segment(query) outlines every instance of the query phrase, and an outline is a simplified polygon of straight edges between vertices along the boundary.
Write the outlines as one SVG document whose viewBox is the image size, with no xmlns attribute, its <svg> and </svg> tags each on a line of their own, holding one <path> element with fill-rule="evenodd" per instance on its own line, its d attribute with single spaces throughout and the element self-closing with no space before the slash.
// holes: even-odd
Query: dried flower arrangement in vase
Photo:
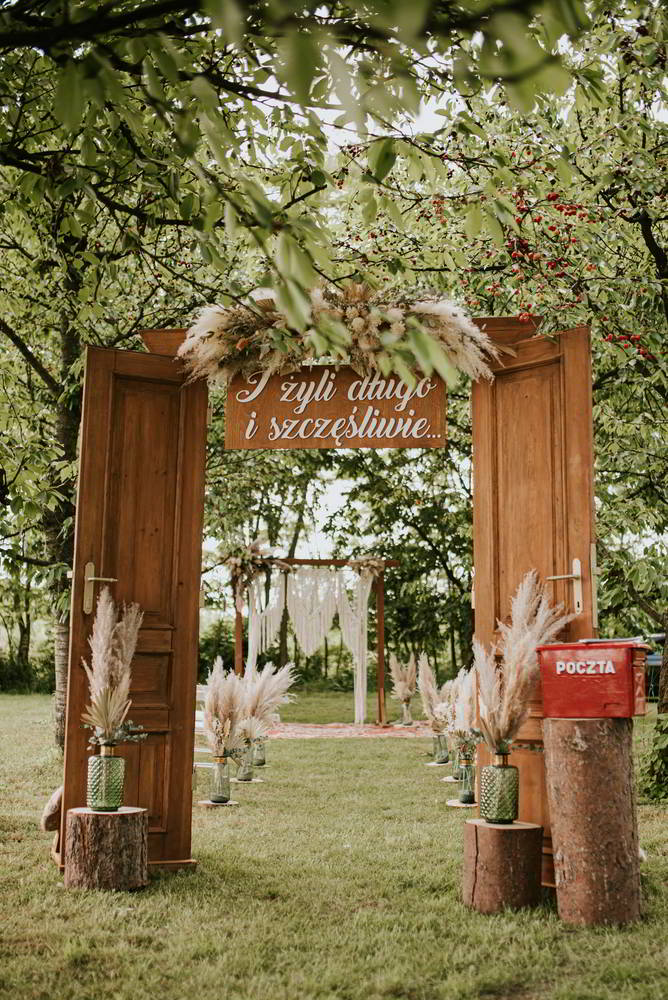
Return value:
<svg viewBox="0 0 668 1000">
<path fill-rule="evenodd" d="M 457 676 L 455 685 L 456 697 L 451 710 L 451 722 L 449 729 L 457 748 L 458 760 L 458 778 L 460 782 L 459 801 L 463 804 L 473 804 L 475 800 L 475 751 L 481 737 L 475 726 L 476 720 L 476 671 L 462 668 Z"/>
<path fill-rule="evenodd" d="M 423 652 L 418 659 L 418 680 L 417 684 L 424 712 L 430 724 L 433 735 L 433 749 L 434 763 L 442 765 L 448 763 L 449 757 L 446 732 L 448 721 L 449 692 L 452 685 L 452 681 L 446 682 L 439 690 L 434 673 L 428 661 L 427 656 Z"/>
<path fill-rule="evenodd" d="M 500 642 L 489 651 L 474 639 L 474 662 L 478 680 L 479 724 L 482 737 L 495 757 L 494 764 L 483 767 L 481 773 L 480 814 L 487 822 L 512 823 L 518 814 L 519 771 L 507 762 L 511 744 L 528 715 L 532 696 L 539 678 L 537 647 L 553 640 L 574 615 L 562 615 L 563 606 L 552 607 L 545 589 L 539 584 L 536 570 L 531 570 L 522 580 L 512 600 L 510 624 L 499 622 Z M 501 661 L 497 667 L 497 655 Z"/>
<path fill-rule="evenodd" d="M 124 758 L 114 756 L 114 749 L 119 743 L 137 741 L 147 736 L 127 718 L 130 706 L 131 665 L 143 616 L 138 604 L 123 605 L 120 616 L 109 590 L 106 586 L 99 595 L 90 641 L 91 663 L 82 662 L 88 678 L 90 702 L 82 714 L 82 724 L 94 731 L 88 740 L 90 747 L 98 747 L 100 752 L 88 758 L 87 804 L 89 808 L 98 811 L 117 811 L 123 802 Z"/>
<path fill-rule="evenodd" d="M 402 714 L 401 725 L 408 726 L 412 725 L 411 702 L 416 690 L 416 678 L 417 674 L 415 656 L 411 653 L 406 666 L 400 664 L 395 654 L 391 653 L 389 658 L 390 670 L 393 688 L 392 696 L 402 704 Z"/>
<path fill-rule="evenodd" d="M 288 691 L 294 681 L 294 664 L 290 663 L 277 670 L 271 663 L 267 663 L 264 668 L 253 675 L 248 675 L 243 681 L 245 693 L 244 698 L 244 725 L 242 734 L 245 750 L 241 769 L 237 776 L 239 780 L 252 780 L 252 765 L 261 766 L 266 765 L 266 737 L 272 724 L 276 719 L 276 712 L 279 704 L 287 702 L 290 698 Z"/>
<path fill-rule="evenodd" d="M 238 725 L 243 715 L 244 695 L 244 687 L 241 678 L 232 671 L 225 672 L 222 659 L 217 657 L 207 679 L 207 691 L 204 704 L 203 719 L 203 726 L 213 757 L 213 762 L 210 801 L 223 805 L 230 800 L 229 760 L 242 745 L 238 730 Z"/>
</svg>

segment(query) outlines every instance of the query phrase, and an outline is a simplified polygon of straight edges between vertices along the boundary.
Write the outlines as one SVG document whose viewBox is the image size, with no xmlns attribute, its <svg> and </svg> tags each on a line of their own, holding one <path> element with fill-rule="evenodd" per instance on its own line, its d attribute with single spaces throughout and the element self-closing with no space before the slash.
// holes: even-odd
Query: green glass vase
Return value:
<svg viewBox="0 0 668 1000">
<path fill-rule="evenodd" d="M 460 777 L 460 766 L 459 762 L 460 758 L 460 752 L 458 747 L 456 743 L 452 749 L 452 777 L 458 781 Z"/>
<path fill-rule="evenodd" d="M 253 755 L 254 749 L 252 743 L 243 749 L 239 759 L 239 766 L 236 777 L 238 781 L 249 782 L 253 780 Z"/>
<path fill-rule="evenodd" d="M 123 803 L 123 791 L 125 762 L 123 758 L 114 756 L 112 747 L 102 747 L 100 754 L 89 757 L 88 762 L 87 797 L 87 805 L 90 810 L 109 812 L 117 811 Z"/>
<path fill-rule="evenodd" d="M 460 803 L 465 804 L 471 804 L 475 803 L 475 768 L 473 758 L 460 754 L 459 761 L 459 789 L 458 798 Z"/>
<path fill-rule="evenodd" d="M 257 767 L 261 767 L 266 765 L 266 741 L 263 739 L 258 739 L 254 745 L 253 756 L 253 765 Z"/>
<path fill-rule="evenodd" d="M 433 754 L 435 763 L 440 764 L 444 764 L 448 763 L 449 759 L 447 740 L 446 736 L 443 734 L 437 734 L 433 736 Z"/>
<path fill-rule="evenodd" d="M 489 823 L 512 823 L 518 818 L 519 784 L 519 772 L 517 767 L 508 764 L 508 754 L 497 754 L 494 759 L 494 764 L 484 766 L 481 771 L 480 798 L 480 816 Z"/>
<path fill-rule="evenodd" d="M 227 756 L 221 757 L 214 757 L 211 778 L 211 782 L 210 801 L 216 803 L 227 803 L 230 799 L 229 761 Z"/>
</svg>

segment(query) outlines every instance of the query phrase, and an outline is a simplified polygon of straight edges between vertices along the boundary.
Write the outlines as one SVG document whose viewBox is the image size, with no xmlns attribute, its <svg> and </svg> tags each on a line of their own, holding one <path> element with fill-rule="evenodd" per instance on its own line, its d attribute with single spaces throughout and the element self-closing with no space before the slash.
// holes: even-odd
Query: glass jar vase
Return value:
<svg viewBox="0 0 668 1000">
<path fill-rule="evenodd" d="M 213 757 L 213 764 L 211 776 L 211 782 L 210 801 L 216 803 L 226 803 L 230 801 L 229 761 L 227 756 L 221 756 L 219 757 Z"/>
<path fill-rule="evenodd" d="M 249 743 L 242 751 L 238 760 L 238 769 L 236 777 L 238 781 L 249 782 L 253 780 L 253 758 L 254 748 L 252 743 Z"/>
<path fill-rule="evenodd" d="M 508 764 L 508 754 L 497 754 L 494 758 L 494 763 L 483 767 L 481 771 L 480 798 L 480 816 L 489 823 L 512 823 L 518 818 L 519 781 L 519 772 L 517 767 Z"/>
<path fill-rule="evenodd" d="M 263 739 L 259 739 L 254 743 L 253 760 L 253 765 L 259 767 L 266 765 L 266 741 Z"/>
<path fill-rule="evenodd" d="M 117 811 L 123 803 L 123 794 L 125 762 L 123 758 L 114 756 L 114 747 L 103 745 L 100 749 L 100 754 L 89 757 L 88 762 L 87 789 L 87 806 L 90 810 L 109 812 Z"/>
<path fill-rule="evenodd" d="M 402 711 L 401 724 L 405 726 L 411 726 L 413 723 L 411 708 L 411 701 L 402 701 Z"/>
<path fill-rule="evenodd" d="M 475 767 L 473 757 L 462 754 L 459 755 L 459 802 L 463 804 L 475 804 Z"/>
<path fill-rule="evenodd" d="M 444 764 L 448 763 L 449 759 L 447 740 L 446 736 L 443 734 L 435 734 L 433 737 L 433 750 L 434 762 L 438 764 Z"/>
</svg>

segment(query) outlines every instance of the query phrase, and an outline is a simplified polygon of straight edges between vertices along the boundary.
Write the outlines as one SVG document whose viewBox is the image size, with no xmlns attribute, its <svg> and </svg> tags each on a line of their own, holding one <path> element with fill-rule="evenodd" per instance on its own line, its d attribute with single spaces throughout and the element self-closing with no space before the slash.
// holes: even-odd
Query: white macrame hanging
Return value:
<svg viewBox="0 0 668 1000">
<path fill-rule="evenodd" d="M 363 569 L 356 578 L 353 590 L 353 599 L 351 604 L 346 587 L 343 571 L 339 571 L 338 603 L 339 621 L 343 640 L 352 655 L 355 666 L 354 691 L 355 715 L 355 725 L 364 725 L 366 711 L 368 639 L 368 604 L 373 578 L 369 570 Z"/>
<path fill-rule="evenodd" d="M 337 574 L 327 567 L 305 566 L 290 573 L 287 579 L 287 607 L 297 641 L 307 657 L 313 655 L 319 648 L 330 631 L 337 608 Z"/>
<path fill-rule="evenodd" d="M 261 577 L 256 577 L 249 586 L 248 651 L 247 657 L 246 673 L 252 677 L 255 673 L 258 655 L 270 647 L 279 631 L 286 602 L 285 575 L 279 572 L 277 580 L 272 579 L 268 599 L 264 608 L 265 582 Z"/>
</svg>

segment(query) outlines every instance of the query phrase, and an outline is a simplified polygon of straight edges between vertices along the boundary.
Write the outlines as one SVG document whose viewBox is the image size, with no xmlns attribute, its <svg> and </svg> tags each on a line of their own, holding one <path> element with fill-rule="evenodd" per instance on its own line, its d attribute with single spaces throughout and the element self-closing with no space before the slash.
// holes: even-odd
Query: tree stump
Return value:
<svg viewBox="0 0 668 1000">
<path fill-rule="evenodd" d="M 148 885 L 148 810 L 135 807 L 122 807 L 116 812 L 98 812 L 85 808 L 75 808 L 68 810 L 66 828 L 65 861 L 64 883 L 66 888 L 78 888 L 116 890 L 132 890 Z"/>
<path fill-rule="evenodd" d="M 534 906 L 540 902 L 543 828 L 537 824 L 518 822 L 510 824 L 491 824 L 479 818 L 466 821 L 464 845 L 463 898 L 465 904 L 483 913 L 494 914 L 506 908 L 517 909 Z"/>
<path fill-rule="evenodd" d="M 632 720 L 619 718 L 601 719 L 545 719 L 543 725 L 547 787 L 553 842 L 558 913 L 563 920 L 576 924 L 624 924 L 640 917 L 640 872 L 632 754 Z"/>
</svg>

